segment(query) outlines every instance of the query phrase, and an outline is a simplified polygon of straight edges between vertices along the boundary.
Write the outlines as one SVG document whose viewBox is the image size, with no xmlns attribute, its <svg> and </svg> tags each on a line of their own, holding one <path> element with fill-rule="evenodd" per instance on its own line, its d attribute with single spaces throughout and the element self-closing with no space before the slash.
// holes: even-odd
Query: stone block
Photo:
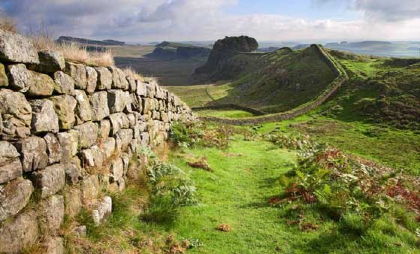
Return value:
<svg viewBox="0 0 420 254">
<path fill-rule="evenodd" d="M 86 90 L 87 86 L 87 74 L 85 66 L 82 64 L 66 63 L 66 65 L 65 72 L 73 78 L 75 82 L 75 88 Z"/>
<path fill-rule="evenodd" d="M 50 132 L 57 133 L 59 130 L 59 123 L 57 114 L 55 113 L 54 104 L 53 102 L 47 99 L 39 99 L 37 100 L 31 100 L 30 102 L 32 109 L 32 121 L 31 125 L 34 133 L 39 133 Z"/>
<path fill-rule="evenodd" d="M 38 53 L 33 44 L 31 40 L 19 34 L 5 31 L 0 29 L 0 60 L 7 62 L 20 63 L 31 63 L 38 64 L 39 60 Z"/>
<path fill-rule="evenodd" d="M 74 95 L 74 90 L 75 92 L 74 86 L 75 88 L 75 83 L 72 77 L 65 73 L 61 71 L 58 71 L 54 73 L 54 82 L 55 80 L 54 88 L 54 92 L 58 94 L 63 94 Z"/>
<path fill-rule="evenodd" d="M 53 195 L 42 201 L 39 206 L 39 223 L 41 231 L 44 235 L 55 234 L 59 229 L 63 221 L 64 217 L 64 200 L 63 196 L 59 195 Z"/>
<path fill-rule="evenodd" d="M 107 68 L 103 67 L 96 67 L 95 69 L 97 72 L 98 76 L 97 89 L 100 90 L 107 90 L 111 89 L 111 87 L 113 79 L 112 74 Z"/>
<path fill-rule="evenodd" d="M 90 98 L 90 102 L 92 107 L 93 114 L 92 116 L 92 120 L 97 121 L 99 121 L 109 116 L 110 112 L 109 111 L 107 95 L 107 92 L 103 91 L 104 92 L 97 92 L 93 94 Z"/>
<path fill-rule="evenodd" d="M 62 132 L 57 134 L 57 137 L 61 146 L 62 152 L 62 153 L 61 157 L 63 162 L 67 162 L 71 160 L 77 153 L 79 144 L 78 143 L 78 133 L 72 130 L 68 132 Z"/>
<path fill-rule="evenodd" d="M 47 167 L 43 170 L 38 171 L 33 173 L 34 184 L 36 188 L 40 189 L 42 199 L 49 196 L 53 195 L 63 188 L 65 184 L 65 165 L 61 164 L 56 164 Z"/>
<path fill-rule="evenodd" d="M 74 97 L 67 95 L 62 95 L 60 96 L 55 96 L 51 97 L 52 102 L 53 101 L 56 114 L 57 114 L 59 120 L 59 124 L 60 130 L 66 130 L 70 129 L 74 126 L 75 122 L 75 110 L 77 103 L 77 102 Z"/>
<path fill-rule="evenodd" d="M 48 161 L 47 148 L 45 140 L 39 137 L 33 136 L 19 141 L 16 145 L 21 155 L 22 164 L 24 172 L 30 172 L 39 169 L 43 169 L 48 165 Z"/>
<path fill-rule="evenodd" d="M 52 133 L 49 133 L 44 136 L 44 137 L 47 147 L 47 152 L 48 156 L 49 164 L 53 164 L 61 161 L 62 155 L 62 148 L 60 143 L 56 135 Z"/>
<path fill-rule="evenodd" d="M 87 122 L 85 123 L 74 127 L 74 129 L 78 131 L 79 143 L 79 147 L 83 149 L 84 148 L 88 148 L 94 145 L 96 142 L 98 138 L 98 127 L 96 123 L 91 122 Z"/>
<path fill-rule="evenodd" d="M 0 141 L 0 184 L 2 184 L 12 180 L 22 175 L 22 165 L 19 157 L 20 155 L 15 147 L 10 143 L 6 141 Z"/>
<path fill-rule="evenodd" d="M 15 215 L 21 211 L 28 203 L 32 194 L 34 189 L 31 181 L 22 178 L 18 178 L 14 180 L 3 186 L 0 185 L 0 222 L 5 220 L 10 217 Z"/>
<path fill-rule="evenodd" d="M 86 92 L 89 94 L 93 94 L 95 91 L 97 86 L 98 80 L 98 74 L 94 68 L 92 67 L 86 66 L 87 79 L 87 83 Z"/>
</svg>

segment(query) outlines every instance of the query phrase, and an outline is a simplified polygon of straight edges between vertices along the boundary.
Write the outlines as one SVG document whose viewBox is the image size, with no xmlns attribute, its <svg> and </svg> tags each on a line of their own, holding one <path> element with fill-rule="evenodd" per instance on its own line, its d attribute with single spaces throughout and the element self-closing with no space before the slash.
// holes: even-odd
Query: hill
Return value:
<svg viewBox="0 0 420 254">
<path fill-rule="evenodd" d="M 56 41 L 59 43 L 75 43 L 92 45 L 105 46 L 121 46 L 125 45 L 125 42 L 113 40 L 96 40 L 81 38 L 72 37 L 68 36 L 60 36 Z"/>
<path fill-rule="evenodd" d="M 183 59 L 197 57 L 197 58 L 206 57 L 210 54 L 210 49 L 208 48 L 195 46 L 190 44 L 181 43 L 164 41 L 164 42 L 157 44 L 153 52 L 146 56 L 153 58 L 168 59 Z"/>
</svg>

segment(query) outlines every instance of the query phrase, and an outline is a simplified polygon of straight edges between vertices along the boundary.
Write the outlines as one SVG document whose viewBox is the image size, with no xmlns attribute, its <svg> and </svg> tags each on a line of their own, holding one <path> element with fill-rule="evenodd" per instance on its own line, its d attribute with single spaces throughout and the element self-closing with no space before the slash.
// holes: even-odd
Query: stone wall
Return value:
<svg viewBox="0 0 420 254">
<path fill-rule="evenodd" d="M 48 51 L 37 52 L 29 40 L 21 35 L 0 31 L 0 253 L 18 253 L 36 243 L 44 247 L 46 253 L 63 253 L 63 239 L 59 230 L 65 215 L 71 218 L 77 215 L 83 206 L 92 212 L 93 221 L 98 224 L 112 209 L 112 201 L 109 197 L 99 198 L 100 190 L 124 190 L 129 171 L 128 166 L 131 156 L 143 146 L 155 147 L 166 141 L 172 121 L 194 121 L 194 116 L 189 108 L 173 94 L 161 88 L 154 82 L 147 83 L 135 77 L 128 76 L 121 70 L 115 67 L 93 67 L 64 61 L 60 53 Z"/>
</svg>

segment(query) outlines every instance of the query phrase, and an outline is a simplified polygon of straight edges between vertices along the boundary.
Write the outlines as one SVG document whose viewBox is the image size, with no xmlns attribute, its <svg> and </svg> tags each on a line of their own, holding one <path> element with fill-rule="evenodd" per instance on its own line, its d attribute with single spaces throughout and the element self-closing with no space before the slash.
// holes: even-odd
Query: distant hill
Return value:
<svg viewBox="0 0 420 254">
<path fill-rule="evenodd" d="M 181 43 L 164 41 L 156 45 L 155 49 L 152 53 L 147 55 L 148 57 L 164 59 L 183 59 L 197 57 L 207 57 L 210 53 L 210 49 L 205 47 L 200 47 L 184 43 Z"/>
<path fill-rule="evenodd" d="M 369 55 L 380 56 L 408 57 L 419 56 L 419 52 L 420 46 L 417 42 L 400 42 L 378 41 L 363 41 L 359 42 L 343 42 L 339 43 L 337 42 L 329 43 L 325 44 L 325 47 L 331 49 L 344 51 L 348 51 L 353 53 Z"/>
<path fill-rule="evenodd" d="M 56 41 L 59 43 L 76 43 L 89 45 L 108 46 L 121 46 L 125 45 L 125 42 L 113 40 L 102 40 L 104 41 L 97 40 L 93 40 L 89 39 L 72 37 L 68 36 L 60 36 Z"/>
</svg>

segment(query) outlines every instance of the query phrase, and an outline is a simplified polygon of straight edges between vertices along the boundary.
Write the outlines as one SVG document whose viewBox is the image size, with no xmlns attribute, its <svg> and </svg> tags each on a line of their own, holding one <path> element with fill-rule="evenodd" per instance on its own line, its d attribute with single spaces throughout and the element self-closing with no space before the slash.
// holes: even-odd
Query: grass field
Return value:
<svg viewBox="0 0 420 254">
<path fill-rule="evenodd" d="M 255 115 L 251 113 L 246 111 L 240 110 L 235 110 L 231 109 L 233 110 L 222 110 L 224 111 L 218 110 L 201 110 L 197 112 L 200 116 L 211 116 L 225 118 L 240 118 L 251 117 Z"/>
</svg>

